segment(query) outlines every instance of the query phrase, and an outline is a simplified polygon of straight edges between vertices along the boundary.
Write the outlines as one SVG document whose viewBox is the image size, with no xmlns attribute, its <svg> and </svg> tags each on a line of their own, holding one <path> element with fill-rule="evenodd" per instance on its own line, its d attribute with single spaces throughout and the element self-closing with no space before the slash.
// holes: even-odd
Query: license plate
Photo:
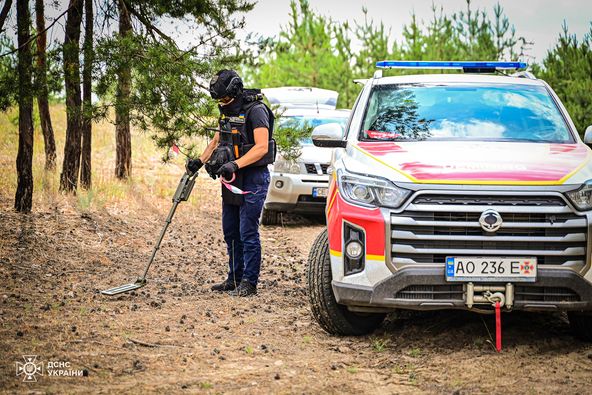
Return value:
<svg viewBox="0 0 592 395">
<path fill-rule="evenodd" d="M 313 197 L 327 197 L 328 192 L 328 188 L 319 187 L 315 187 L 312 189 L 312 193 Z"/>
<path fill-rule="evenodd" d="M 468 281 L 531 282 L 536 281 L 537 269 L 537 262 L 536 258 L 498 257 L 446 257 L 446 277 L 448 281 Z"/>
</svg>

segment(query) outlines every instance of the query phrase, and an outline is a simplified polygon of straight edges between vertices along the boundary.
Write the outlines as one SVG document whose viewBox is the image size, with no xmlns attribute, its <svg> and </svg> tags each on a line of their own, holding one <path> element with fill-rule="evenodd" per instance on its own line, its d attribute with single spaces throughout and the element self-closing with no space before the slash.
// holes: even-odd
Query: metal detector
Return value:
<svg viewBox="0 0 592 395">
<path fill-rule="evenodd" d="M 159 249 L 162 241 L 167 229 L 171 222 L 179 203 L 183 201 L 187 201 L 195 184 L 195 180 L 198 172 L 191 173 L 188 169 L 181 179 L 172 200 L 173 204 L 165 221 L 165 224 L 159 236 L 149 261 L 142 276 L 138 278 L 135 282 L 126 284 L 101 291 L 103 295 L 113 296 L 119 294 L 129 292 L 141 288 L 147 284 L 146 276 L 150 267 L 154 260 L 157 252 Z"/>
</svg>

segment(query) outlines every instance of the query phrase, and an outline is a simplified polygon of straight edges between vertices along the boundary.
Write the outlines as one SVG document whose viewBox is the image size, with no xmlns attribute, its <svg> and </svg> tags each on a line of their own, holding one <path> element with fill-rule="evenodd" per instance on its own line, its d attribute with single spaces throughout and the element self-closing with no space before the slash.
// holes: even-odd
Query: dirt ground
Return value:
<svg viewBox="0 0 592 395">
<path fill-rule="evenodd" d="M 144 193 L 133 194 L 133 202 L 111 205 L 101 210 L 80 210 L 66 198 L 37 208 L 29 215 L 16 214 L 12 209 L 12 196 L 0 195 L 0 388 L 2 393 L 154 393 L 495 393 L 589 393 L 592 382 L 592 346 L 573 339 L 564 316 L 516 313 L 504 315 L 504 350 L 500 355 L 494 351 L 488 331 L 493 331 L 493 317 L 461 312 L 416 313 L 394 315 L 373 335 L 361 338 L 328 336 L 312 320 L 308 306 L 305 276 L 307 254 L 314 237 L 323 229 L 321 224 L 294 218 L 282 226 L 261 228 L 264 256 L 258 297 L 238 298 L 209 292 L 212 282 L 225 278 L 225 250 L 221 234 L 218 184 L 202 176 L 193 194 L 198 204 L 181 204 L 146 285 L 141 291 L 112 298 L 100 295 L 99 290 L 133 280 L 142 271 L 171 201 L 164 198 L 150 198 Z M 47 371 L 33 383 L 23 382 L 23 375 L 16 376 L 16 362 L 23 362 L 22 355 L 36 355 Z M 69 362 L 71 369 L 84 370 L 84 377 L 47 377 L 48 362 Z"/>
</svg>

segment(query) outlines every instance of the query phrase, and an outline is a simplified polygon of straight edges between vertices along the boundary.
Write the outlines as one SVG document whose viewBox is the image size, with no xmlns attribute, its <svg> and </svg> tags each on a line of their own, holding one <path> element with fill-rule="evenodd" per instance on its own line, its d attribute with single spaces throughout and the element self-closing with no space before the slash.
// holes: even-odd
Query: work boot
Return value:
<svg viewBox="0 0 592 395">
<path fill-rule="evenodd" d="M 217 284 L 211 287 L 211 291 L 222 292 L 232 291 L 236 289 L 235 282 L 234 282 L 227 279 L 223 282 L 219 284 Z"/>
<path fill-rule="evenodd" d="M 236 289 L 230 292 L 230 295 L 234 296 L 245 297 L 257 294 L 256 286 L 251 284 L 250 282 L 246 280 L 242 280 Z"/>
</svg>

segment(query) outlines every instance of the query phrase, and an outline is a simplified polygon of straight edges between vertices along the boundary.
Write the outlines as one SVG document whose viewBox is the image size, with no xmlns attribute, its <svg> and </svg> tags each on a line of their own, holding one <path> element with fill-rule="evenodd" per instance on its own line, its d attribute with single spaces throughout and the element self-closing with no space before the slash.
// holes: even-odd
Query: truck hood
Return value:
<svg viewBox="0 0 592 395">
<path fill-rule="evenodd" d="M 311 144 L 302 144 L 301 155 L 299 158 L 299 162 L 310 163 L 328 164 L 331 162 L 332 152 L 333 149 L 329 148 L 325 148 L 317 147 Z"/>
<path fill-rule="evenodd" d="M 385 176 L 393 181 L 440 184 L 556 185 L 562 184 L 569 180 L 569 183 L 581 183 L 592 177 L 592 172 L 588 163 L 592 154 L 590 150 L 585 144 L 558 144 L 515 142 L 460 142 L 425 141 L 421 142 L 362 142 L 348 146 L 348 156 L 355 160 L 350 161 L 346 159 L 345 164 L 348 171 L 365 174 L 377 174 Z"/>
</svg>

